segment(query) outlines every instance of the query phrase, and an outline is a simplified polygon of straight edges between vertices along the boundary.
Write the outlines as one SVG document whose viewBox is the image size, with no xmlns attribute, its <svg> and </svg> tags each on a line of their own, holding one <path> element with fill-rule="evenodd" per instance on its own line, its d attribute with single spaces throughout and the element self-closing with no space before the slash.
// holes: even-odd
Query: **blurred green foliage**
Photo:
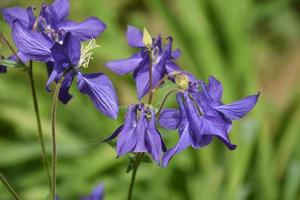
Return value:
<svg viewBox="0 0 300 200">
<path fill-rule="evenodd" d="M 197 151 L 189 149 L 177 155 L 166 169 L 144 162 L 139 168 L 134 195 L 135 199 L 152 200 L 207 199 L 284 199 L 289 200 L 300 199 L 300 144 L 300 105 L 300 2 L 296 0 L 145 0 L 91 0 L 79 1 L 71 0 L 71 18 L 80 21 L 91 15 L 99 17 L 108 24 L 108 28 L 97 41 L 101 48 L 96 49 L 94 59 L 87 71 L 94 72 L 101 71 L 107 73 L 116 86 L 122 106 L 137 102 L 134 83 L 130 76 L 117 77 L 104 67 L 104 63 L 113 59 L 129 57 L 134 50 L 128 47 L 125 36 L 127 24 L 144 27 L 152 34 L 172 35 L 174 39 L 174 47 L 178 47 L 183 51 L 178 65 L 196 74 L 198 78 L 206 80 L 211 73 L 224 83 L 224 102 L 229 102 L 260 91 L 261 95 L 258 105 L 247 117 L 236 123 L 230 136 L 232 140 L 239 147 L 234 151 L 230 151 L 222 144 L 216 140 L 209 146 Z M 100 143 L 123 121 L 124 109 L 120 113 L 118 120 L 113 121 L 105 117 L 94 108 L 87 97 L 79 93 L 74 84 L 71 90 L 74 97 L 68 105 L 59 104 L 58 113 L 58 193 L 61 199 L 76 199 L 88 193 L 98 183 L 102 182 L 105 186 L 106 200 L 125 199 L 131 175 L 126 173 L 129 157 L 116 158 L 115 151 L 109 145 Z M 0 75 L 0 169 L 25 200 L 43 200 L 48 192 L 47 180 L 42 165 L 28 77 L 21 71 L 11 70 L 5 75 Z M 46 71 L 42 64 L 34 63 L 34 72 L 38 93 L 39 103 L 49 159 L 51 158 L 50 114 L 50 105 L 52 94 L 45 91 Z M 0 7 L 40 5 L 41 0 L 1 0 Z M 177 132 L 161 130 L 169 148 L 176 143 Z M 0 30 L 11 40 L 9 26 L 0 18 Z M 10 194 L 0 184 L 0 200 L 11 200 Z M 7 56 L 11 54 L 5 46 L 1 46 L 1 53 Z M 164 87 L 156 97 L 156 103 L 160 103 L 159 98 Z M 167 106 L 174 106 L 176 101 L 170 100 Z"/>
</svg>

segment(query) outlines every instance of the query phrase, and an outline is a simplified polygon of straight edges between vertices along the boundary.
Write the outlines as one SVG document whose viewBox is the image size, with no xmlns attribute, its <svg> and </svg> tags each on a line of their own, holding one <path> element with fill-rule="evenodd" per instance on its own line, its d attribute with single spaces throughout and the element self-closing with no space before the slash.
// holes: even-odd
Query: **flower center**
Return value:
<svg viewBox="0 0 300 200">
<path fill-rule="evenodd" d="M 92 58 L 93 53 L 92 51 L 96 48 L 100 47 L 101 46 L 97 45 L 96 41 L 93 37 L 87 45 L 82 45 L 81 48 L 81 55 L 80 57 L 79 66 L 81 66 L 85 68 L 89 68 L 88 67 L 90 60 L 93 60 L 93 56 Z"/>
</svg>

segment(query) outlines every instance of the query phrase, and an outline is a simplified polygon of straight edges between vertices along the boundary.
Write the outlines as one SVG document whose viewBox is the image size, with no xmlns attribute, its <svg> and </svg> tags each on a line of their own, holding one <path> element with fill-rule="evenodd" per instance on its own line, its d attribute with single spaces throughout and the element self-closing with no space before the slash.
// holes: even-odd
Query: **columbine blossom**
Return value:
<svg viewBox="0 0 300 200">
<path fill-rule="evenodd" d="M 103 200 L 104 198 L 104 188 L 103 184 L 99 184 L 101 185 L 96 186 L 92 191 L 90 195 L 82 198 L 79 200 Z"/>
<path fill-rule="evenodd" d="M 166 149 L 160 134 L 156 127 L 156 123 L 154 110 L 142 104 L 138 104 L 129 106 L 126 116 L 125 123 L 118 128 L 106 141 L 111 140 L 119 135 L 117 142 L 117 156 L 121 156 L 129 152 L 147 152 L 151 155 L 153 160 L 158 164 L 160 163 L 161 156 Z"/>
<path fill-rule="evenodd" d="M 180 138 L 177 144 L 166 152 L 162 160 L 162 166 L 166 167 L 169 161 L 175 154 L 180 152 L 190 146 L 196 149 L 206 146 L 212 141 L 213 137 L 216 137 L 220 140 L 231 150 L 235 149 L 237 147 L 229 141 L 228 134 L 231 130 L 232 120 L 236 120 L 241 118 L 247 114 L 256 104 L 259 95 L 252 95 L 231 104 L 224 105 L 221 101 L 222 91 L 222 87 L 221 83 L 211 76 L 207 85 L 201 81 L 202 91 L 197 88 L 197 84 L 191 84 L 190 82 L 189 88 L 184 91 L 177 94 L 177 100 L 180 109 L 167 109 L 163 110 L 159 118 L 159 122 L 164 128 L 171 129 L 178 129 L 179 136 Z"/>
<path fill-rule="evenodd" d="M 13 26 L 13 21 L 18 20 L 26 27 L 31 30 L 35 30 L 39 32 L 42 32 L 49 36 L 57 42 L 60 40 L 61 32 L 71 32 L 75 34 L 79 37 L 81 41 L 90 40 L 90 39 L 98 37 L 100 33 L 106 29 L 106 25 L 99 19 L 95 17 L 88 17 L 85 21 L 78 23 L 67 19 L 69 15 L 70 5 L 69 0 L 56 0 L 50 5 L 43 3 L 42 7 L 38 17 L 35 17 L 33 11 L 34 8 L 32 6 L 27 8 L 27 9 L 19 7 L 6 8 L 2 11 L 4 18 L 9 25 Z"/>
<path fill-rule="evenodd" d="M 177 65 L 173 62 L 180 57 L 180 51 L 178 50 L 172 52 L 172 38 L 168 36 L 168 44 L 163 47 L 161 35 L 156 38 L 151 38 L 147 31 L 142 32 L 137 28 L 132 26 L 128 26 L 127 32 L 127 36 L 128 44 L 132 47 L 141 49 L 141 50 L 130 57 L 131 58 L 125 59 L 117 60 L 106 63 L 106 66 L 114 72 L 120 75 L 126 74 L 132 72 L 135 80 L 137 89 L 138 96 L 139 100 L 149 92 L 150 83 L 149 76 L 149 70 L 150 56 L 152 59 L 152 77 L 153 75 L 152 84 L 152 89 L 158 86 L 161 80 L 167 72 L 168 66 L 175 66 Z"/>
<path fill-rule="evenodd" d="M 26 9 L 20 7 L 6 8 L 2 11 L 5 20 L 12 28 L 12 35 L 15 43 L 19 50 L 18 55 L 24 63 L 30 60 L 35 60 L 45 62 L 51 61 L 50 48 L 57 42 L 62 42 L 65 32 L 71 32 L 77 35 L 81 41 L 89 40 L 97 37 L 106 29 L 106 25 L 99 19 L 95 17 L 91 17 L 80 23 L 74 22 L 67 19 L 70 5 L 68 0 L 56 0 L 50 5 L 43 3 L 40 13 L 38 17 L 34 16 L 33 7 L 29 7 Z M 31 39 L 30 47 L 20 40 L 26 39 Z M 44 41 L 40 45 L 37 41 Z M 39 39 L 34 42 L 35 38 Z"/>
<path fill-rule="evenodd" d="M 87 62 L 85 55 L 81 54 L 81 50 L 86 48 L 82 48 L 80 42 L 79 38 L 71 33 L 67 33 L 64 38 L 62 44 L 56 43 L 51 49 L 51 54 L 53 58 L 54 62 L 54 66 L 52 71 L 47 82 L 47 87 L 49 90 L 49 85 L 54 81 L 58 81 L 64 74 L 64 78 L 59 94 L 59 98 L 63 103 L 67 103 L 72 97 L 68 92 L 71 85 L 75 76 L 77 77 L 77 86 L 80 92 L 88 95 L 92 101 L 96 108 L 104 114 L 114 119 L 117 117 L 118 111 L 118 102 L 116 94 L 112 83 L 107 76 L 102 73 L 88 74 L 84 74 L 80 72 L 80 68 Z M 89 45 L 93 45 L 93 39 Z M 88 53 L 90 52 L 83 51 L 83 52 Z"/>
</svg>

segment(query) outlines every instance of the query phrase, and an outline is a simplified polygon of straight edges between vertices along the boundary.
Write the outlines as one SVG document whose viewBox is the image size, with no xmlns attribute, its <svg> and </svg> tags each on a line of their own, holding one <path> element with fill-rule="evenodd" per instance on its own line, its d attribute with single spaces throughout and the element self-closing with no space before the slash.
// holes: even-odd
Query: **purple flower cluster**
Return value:
<svg viewBox="0 0 300 200">
<path fill-rule="evenodd" d="M 116 93 L 112 83 L 104 73 L 85 74 L 80 71 L 87 67 L 92 55 L 92 50 L 97 47 L 95 40 L 106 28 L 106 25 L 99 19 L 95 17 L 91 17 L 80 23 L 75 22 L 67 19 L 70 5 L 68 0 L 56 0 L 50 5 L 43 3 L 39 16 L 34 16 L 33 7 L 24 8 L 16 7 L 3 9 L 4 20 L 11 26 L 13 39 L 19 51 L 17 55 L 24 63 L 30 60 L 46 62 L 49 76 L 46 87 L 50 92 L 50 85 L 53 81 L 57 83 L 61 78 L 64 78 L 59 93 L 59 98 L 61 102 L 66 103 L 73 97 L 68 93 L 74 78 L 77 77 L 77 86 L 80 92 L 89 96 L 96 108 L 104 114 L 114 119 L 118 116 L 118 102 Z M 89 40 L 89 44 L 85 46 L 80 42 Z M 4 69 L 0 68 L 2 72 Z"/>
<path fill-rule="evenodd" d="M 196 149 L 209 145 L 214 137 L 219 138 L 231 151 L 237 147 L 231 143 L 228 136 L 232 126 L 232 120 L 236 120 L 240 119 L 250 112 L 258 100 L 259 94 L 253 95 L 232 103 L 224 105 L 221 101 L 223 90 L 222 85 L 218 80 L 210 76 L 207 85 L 204 81 L 198 80 L 191 74 L 180 69 L 175 62 L 180 55 L 179 49 L 172 51 L 172 37 L 167 37 L 168 43 L 163 47 L 161 36 L 149 39 L 148 32 L 143 32 L 133 26 L 128 26 L 127 33 L 127 39 L 130 46 L 140 48 L 140 51 L 129 58 L 109 62 L 105 65 L 114 72 L 120 75 L 132 72 L 136 83 L 137 91 L 139 100 L 152 90 L 164 83 L 163 78 L 166 77 L 178 86 L 176 97 L 178 103 L 179 109 L 164 109 L 159 113 L 155 113 L 153 109 L 142 104 L 133 105 L 129 106 L 126 116 L 125 123 L 115 131 L 111 137 L 106 140 L 110 140 L 119 135 L 117 143 L 117 155 L 120 156 L 130 152 L 148 152 L 156 163 L 166 167 L 173 156 L 190 146 Z M 165 151 L 165 145 L 155 123 L 157 114 L 158 122 L 163 128 L 175 130 L 178 129 L 179 139 L 178 143 L 173 147 Z M 149 88 L 150 84 L 149 71 L 151 69 L 150 65 L 152 65 L 152 89 Z"/>
</svg>

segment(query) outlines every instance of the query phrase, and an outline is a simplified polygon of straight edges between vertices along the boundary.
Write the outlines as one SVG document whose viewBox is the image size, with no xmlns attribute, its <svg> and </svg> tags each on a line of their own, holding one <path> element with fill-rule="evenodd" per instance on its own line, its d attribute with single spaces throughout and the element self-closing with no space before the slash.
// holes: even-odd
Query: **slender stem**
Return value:
<svg viewBox="0 0 300 200">
<path fill-rule="evenodd" d="M 158 118 L 163 108 L 166 101 L 170 95 L 174 92 L 181 92 L 181 90 L 179 89 L 173 89 L 169 91 L 165 96 L 162 102 L 156 115 Z"/>
<path fill-rule="evenodd" d="M 52 172 L 51 191 L 51 200 L 55 200 L 56 192 L 56 177 L 57 159 L 56 138 L 56 114 L 58 97 L 61 86 L 65 75 L 68 71 L 65 71 L 65 72 L 56 85 L 55 90 L 53 96 L 51 107 L 51 117 L 52 135 Z"/>
<path fill-rule="evenodd" d="M 8 182 L 1 172 L 0 173 L 0 177 L 1 181 L 7 189 L 12 195 L 16 200 L 21 200 L 21 199 L 13 188 Z"/>
<path fill-rule="evenodd" d="M 153 95 L 152 86 L 153 88 L 152 84 L 153 74 L 152 76 L 153 61 L 152 52 L 150 46 L 148 51 L 149 53 L 149 95 L 148 104 L 151 104 L 152 102 Z"/>
<path fill-rule="evenodd" d="M 132 198 L 132 194 L 134 186 L 136 175 L 139 165 L 144 155 L 144 153 L 138 153 L 136 157 L 136 158 L 132 174 L 130 185 L 129 189 L 128 194 L 127 200 L 131 200 Z"/>
<path fill-rule="evenodd" d="M 46 154 L 45 146 L 43 136 L 42 128 L 41 124 L 41 120 L 39 112 L 38 102 L 36 92 L 35 85 L 34 81 L 32 68 L 33 62 L 31 61 L 30 60 L 29 65 L 28 74 L 29 76 L 31 88 L 32 95 L 34 108 L 36 119 L 37 127 L 38 131 L 38 135 L 42 153 L 42 159 L 43 163 L 47 176 L 49 183 L 49 187 L 51 187 L 51 177 L 48 165 L 48 162 Z"/>
</svg>

